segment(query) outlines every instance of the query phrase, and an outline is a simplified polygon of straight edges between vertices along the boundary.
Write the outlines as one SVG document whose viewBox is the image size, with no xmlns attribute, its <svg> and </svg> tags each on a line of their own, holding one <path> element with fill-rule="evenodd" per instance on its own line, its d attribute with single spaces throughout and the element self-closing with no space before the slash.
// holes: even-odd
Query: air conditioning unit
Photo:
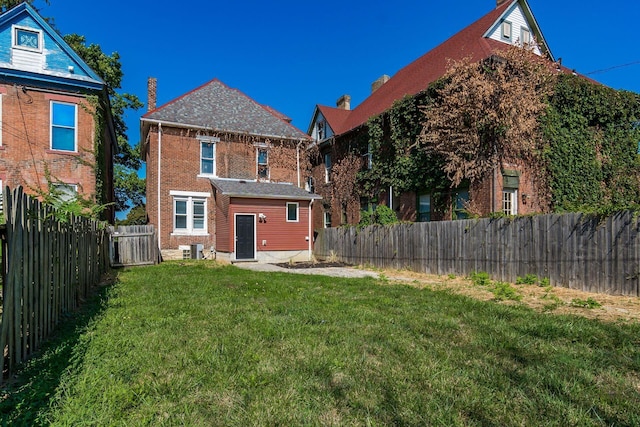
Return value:
<svg viewBox="0 0 640 427">
<path fill-rule="evenodd" d="M 203 255 L 204 245 L 202 244 L 192 244 L 191 243 L 190 248 L 191 259 L 203 259 Z"/>
</svg>

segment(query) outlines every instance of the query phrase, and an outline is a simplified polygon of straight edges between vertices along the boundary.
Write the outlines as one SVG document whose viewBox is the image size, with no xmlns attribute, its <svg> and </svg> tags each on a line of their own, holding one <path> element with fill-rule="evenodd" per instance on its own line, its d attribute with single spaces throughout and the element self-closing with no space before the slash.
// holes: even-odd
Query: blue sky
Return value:
<svg viewBox="0 0 640 427">
<path fill-rule="evenodd" d="M 396 0 L 392 1 L 369 0 L 308 2 L 297 0 L 275 1 L 215 1 L 113 0 L 106 2 L 79 0 L 51 0 L 49 6 L 42 0 L 36 0 L 35 5 L 44 17 L 52 17 L 61 34 L 76 33 L 84 35 L 89 43 L 99 44 L 106 53 L 120 53 L 124 74 L 123 91 L 135 94 L 147 103 L 147 78 L 151 76 L 158 78 L 158 106 L 215 78 L 241 91 L 261 103 L 269 105 L 292 118 L 294 125 L 306 132 L 315 104 L 334 105 L 340 95 L 351 94 L 353 109 L 369 94 L 371 83 L 383 74 L 391 75 L 495 7 L 495 0 L 423 1 Z M 621 2 L 586 0 L 529 0 L 530 6 L 555 57 L 561 57 L 564 65 L 583 73 L 606 69 L 610 71 L 589 75 L 594 79 L 613 88 L 640 92 L 640 49 L 637 42 L 637 20 L 640 15 L 640 6 L 637 1 Z M 137 144 L 139 140 L 139 118 L 146 110 L 127 115 L 130 143 Z"/>
</svg>

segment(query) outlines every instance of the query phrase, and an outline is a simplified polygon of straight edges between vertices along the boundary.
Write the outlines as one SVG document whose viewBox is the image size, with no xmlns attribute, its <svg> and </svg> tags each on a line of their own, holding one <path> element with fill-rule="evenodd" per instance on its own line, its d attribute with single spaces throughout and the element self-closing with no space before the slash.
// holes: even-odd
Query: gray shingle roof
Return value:
<svg viewBox="0 0 640 427">
<path fill-rule="evenodd" d="M 171 101 L 144 115 L 143 119 L 150 119 L 200 127 L 218 131 L 237 133 L 246 133 L 268 137 L 274 137 L 300 139 L 307 139 L 308 135 L 283 120 L 270 109 L 259 104 L 238 90 L 230 88 L 217 79 L 215 79 Z"/>
<path fill-rule="evenodd" d="M 321 196 L 306 191 L 292 184 L 259 182 L 251 181 L 210 179 L 215 188 L 223 194 L 231 197 L 283 199 L 304 200 L 321 199 Z"/>
</svg>

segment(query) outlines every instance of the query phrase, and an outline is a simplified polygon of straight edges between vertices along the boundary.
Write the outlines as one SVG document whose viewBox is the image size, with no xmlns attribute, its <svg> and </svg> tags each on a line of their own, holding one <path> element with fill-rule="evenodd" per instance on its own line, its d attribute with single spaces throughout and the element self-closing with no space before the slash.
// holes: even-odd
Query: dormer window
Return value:
<svg viewBox="0 0 640 427">
<path fill-rule="evenodd" d="M 502 37 L 504 40 L 508 40 L 510 41 L 512 37 L 512 26 L 511 22 L 507 21 L 503 21 L 502 26 Z"/>
<path fill-rule="evenodd" d="M 319 121 L 317 124 L 317 140 L 321 141 L 322 140 L 325 138 L 325 125 L 326 127 L 325 121 Z"/>
<path fill-rule="evenodd" d="M 42 34 L 40 31 L 23 27 L 14 26 L 13 47 L 32 51 L 37 52 L 42 52 Z"/>
<path fill-rule="evenodd" d="M 531 40 L 531 37 L 529 29 L 524 27 L 521 27 L 521 44 L 524 46 L 530 44 Z"/>
</svg>

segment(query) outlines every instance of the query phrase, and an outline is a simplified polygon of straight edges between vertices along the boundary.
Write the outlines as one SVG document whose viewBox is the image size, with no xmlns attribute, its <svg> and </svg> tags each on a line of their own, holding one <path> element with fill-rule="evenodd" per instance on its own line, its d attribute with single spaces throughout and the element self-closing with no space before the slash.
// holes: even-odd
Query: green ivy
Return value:
<svg viewBox="0 0 640 427">
<path fill-rule="evenodd" d="M 546 146 L 544 154 L 551 193 L 552 209 L 557 212 L 572 211 L 607 213 L 623 209 L 636 209 L 640 200 L 640 191 L 638 145 L 640 141 L 640 95 L 625 91 L 617 91 L 576 76 L 559 76 L 555 91 L 549 102 L 549 109 L 541 124 Z"/>
</svg>

